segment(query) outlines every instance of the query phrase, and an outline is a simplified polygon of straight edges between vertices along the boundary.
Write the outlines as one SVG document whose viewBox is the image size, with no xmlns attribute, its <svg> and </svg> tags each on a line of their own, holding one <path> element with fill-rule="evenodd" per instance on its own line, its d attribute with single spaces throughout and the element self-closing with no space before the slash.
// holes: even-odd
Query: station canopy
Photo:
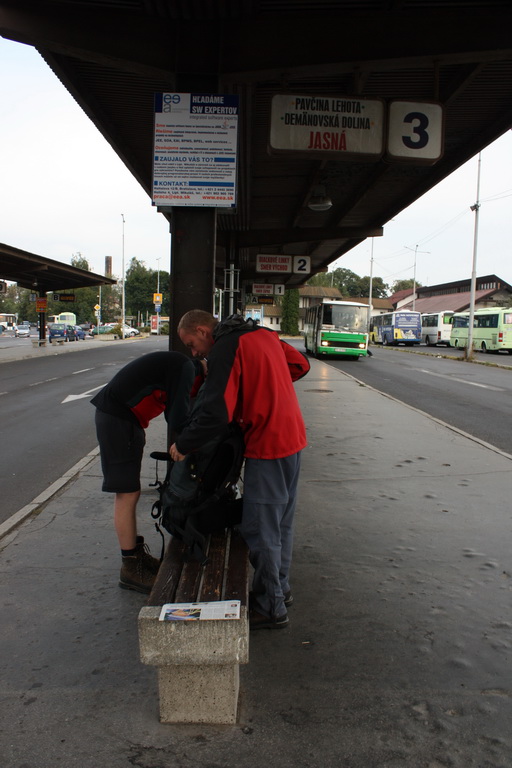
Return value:
<svg viewBox="0 0 512 768">
<path fill-rule="evenodd" d="M 215 93 L 239 96 L 238 183 L 236 208 L 217 210 L 216 281 L 220 287 L 233 253 L 244 280 L 265 280 L 257 270 L 257 255 L 307 256 L 313 273 L 323 270 L 368 237 L 379 236 L 385 224 L 512 126 L 512 2 L 506 0 L 227 0 L 0 0 L 0 35 L 35 47 L 133 174 L 151 198 L 153 181 L 154 97 L 156 93 Z M 291 273 L 269 277 L 289 287 L 303 284 L 309 275 Z M 172 218 L 172 210 L 162 206 L 162 215 Z"/>
<path fill-rule="evenodd" d="M 71 290 L 78 288 L 115 284 L 116 280 L 37 255 L 0 243 L 0 280 L 16 282 L 19 286 L 29 289 L 42 295 L 50 291 Z"/>
</svg>

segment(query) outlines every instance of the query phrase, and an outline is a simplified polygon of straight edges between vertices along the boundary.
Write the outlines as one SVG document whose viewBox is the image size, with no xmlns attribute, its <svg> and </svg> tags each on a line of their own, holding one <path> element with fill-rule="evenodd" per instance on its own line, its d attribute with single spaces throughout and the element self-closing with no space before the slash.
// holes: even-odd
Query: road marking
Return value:
<svg viewBox="0 0 512 768">
<path fill-rule="evenodd" d="M 506 391 L 505 389 L 492 386 L 493 385 L 488 385 L 469 381 L 459 378 L 430 371 L 423 369 L 416 369 L 415 370 L 422 372 L 426 374 L 446 379 L 473 386 L 500 392 Z"/>
<path fill-rule="evenodd" d="M 85 368 L 87 369 L 83 369 L 73 372 L 72 371 L 72 375 L 74 375 L 78 374 L 92 370 L 94 370 L 94 368 Z"/>
<path fill-rule="evenodd" d="M 57 380 L 60 377 L 51 377 L 53 378 L 48 378 L 48 379 L 37 382 L 30 383 L 29 386 L 32 387 L 36 386 L 53 381 Z"/>
<path fill-rule="evenodd" d="M 103 384 L 90 390 L 86 392 L 76 395 L 68 395 L 61 403 L 61 404 L 74 401 L 83 398 L 88 397 L 92 393 L 101 388 L 105 386 L 105 384 Z"/>
</svg>

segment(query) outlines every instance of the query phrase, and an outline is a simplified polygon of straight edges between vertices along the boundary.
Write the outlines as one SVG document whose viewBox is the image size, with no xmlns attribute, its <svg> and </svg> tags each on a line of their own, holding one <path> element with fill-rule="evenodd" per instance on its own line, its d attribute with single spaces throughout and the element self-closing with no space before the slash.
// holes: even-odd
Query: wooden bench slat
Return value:
<svg viewBox="0 0 512 768">
<path fill-rule="evenodd" d="M 203 602 L 214 601 L 218 601 L 223 599 L 223 588 L 226 559 L 226 550 L 229 540 L 229 533 L 221 532 L 214 533 L 210 537 L 210 544 L 208 552 L 208 556 L 209 560 L 204 569 L 203 577 L 200 594 L 197 600 Z"/>
<path fill-rule="evenodd" d="M 249 564 L 248 548 L 240 533 L 236 530 L 232 530 L 231 535 L 229 556 L 225 589 L 225 594 L 228 599 L 236 599 L 241 601 L 241 605 L 246 606 L 248 602 Z"/>
<path fill-rule="evenodd" d="M 175 601 L 175 595 L 179 582 L 183 566 L 183 555 L 185 547 L 183 543 L 173 536 L 170 540 L 166 548 L 163 560 L 147 602 L 148 606 L 158 606 Z"/>
</svg>

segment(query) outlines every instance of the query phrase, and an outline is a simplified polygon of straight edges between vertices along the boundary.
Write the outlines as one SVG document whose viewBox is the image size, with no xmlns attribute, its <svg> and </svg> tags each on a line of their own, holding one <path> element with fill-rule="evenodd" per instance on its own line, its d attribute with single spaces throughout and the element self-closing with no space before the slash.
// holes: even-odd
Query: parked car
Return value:
<svg viewBox="0 0 512 768">
<path fill-rule="evenodd" d="M 80 326 L 74 326 L 77 339 L 78 340 L 85 340 L 86 336 L 87 335 L 85 330 Z"/>
<path fill-rule="evenodd" d="M 118 323 L 110 323 L 105 325 L 100 326 L 92 331 L 93 335 L 110 333 L 114 333 L 116 328 L 120 328 Z M 137 329 L 127 325 L 124 325 L 124 333 L 125 337 L 130 337 L 135 336 L 141 334 Z"/>
<path fill-rule="evenodd" d="M 77 335 L 75 330 L 75 326 L 63 323 L 52 323 L 48 325 L 48 342 L 52 344 L 52 340 L 63 339 L 67 342 L 77 340 Z"/>
<path fill-rule="evenodd" d="M 133 327 L 126 325 L 124 327 L 124 332 L 125 336 L 132 337 L 140 334 L 139 330 Z"/>
<path fill-rule="evenodd" d="M 29 337 L 30 335 L 30 324 L 27 322 L 23 322 L 16 327 L 15 332 L 15 336 L 18 337 Z"/>
<path fill-rule="evenodd" d="M 100 334 L 108 334 L 113 333 L 114 324 L 108 324 L 106 325 L 101 325 L 96 327 L 92 329 L 92 335 L 94 336 Z"/>
</svg>

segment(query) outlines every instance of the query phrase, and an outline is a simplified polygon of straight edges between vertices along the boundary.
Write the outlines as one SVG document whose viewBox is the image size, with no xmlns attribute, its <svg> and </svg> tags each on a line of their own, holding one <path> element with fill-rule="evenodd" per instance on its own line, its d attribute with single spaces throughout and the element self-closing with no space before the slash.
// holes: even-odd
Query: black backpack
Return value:
<svg viewBox="0 0 512 768">
<path fill-rule="evenodd" d="M 237 485 L 241 472 L 244 459 L 244 443 L 241 429 L 232 422 L 221 437 L 207 443 L 199 450 L 186 456 L 182 462 L 174 462 L 168 453 L 152 452 L 151 458 L 169 462 L 164 482 L 156 481 L 159 497 L 152 507 L 152 514 L 158 530 L 162 527 L 173 536 L 183 541 L 187 547 L 186 556 L 196 558 L 202 565 L 208 561 L 206 553 L 208 534 L 240 524 L 242 512 L 242 500 Z"/>
</svg>

